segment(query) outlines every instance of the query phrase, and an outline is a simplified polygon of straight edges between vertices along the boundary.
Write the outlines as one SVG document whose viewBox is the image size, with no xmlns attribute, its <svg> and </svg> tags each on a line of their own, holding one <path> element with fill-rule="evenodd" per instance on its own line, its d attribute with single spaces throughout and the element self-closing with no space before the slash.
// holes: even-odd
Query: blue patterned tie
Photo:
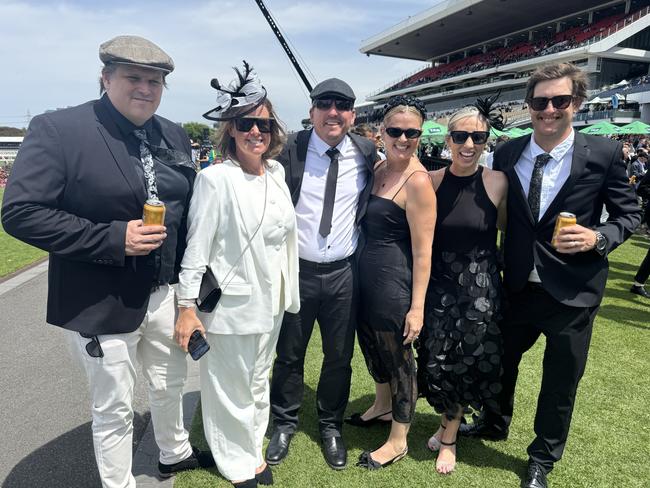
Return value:
<svg viewBox="0 0 650 488">
<path fill-rule="evenodd" d="M 133 132 L 139 140 L 140 138 L 140 152 L 147 190 L 148 195 L 148 199 L 158 200 L 158 195 L 156 179 L 154 168 L 153 156 L 150 150 L 146 132 L 144 129 L 138 129 Z"/>
<path fill-rule="evenodd" d="M 528 195 L 528 202 L 535 222 L 537 222 L 539 218 L 541 190 L 544 170 L 545 166 L 552 157 L 547 153 L 542 153 L 536 157 L 532 174 Z"/>
</svg>

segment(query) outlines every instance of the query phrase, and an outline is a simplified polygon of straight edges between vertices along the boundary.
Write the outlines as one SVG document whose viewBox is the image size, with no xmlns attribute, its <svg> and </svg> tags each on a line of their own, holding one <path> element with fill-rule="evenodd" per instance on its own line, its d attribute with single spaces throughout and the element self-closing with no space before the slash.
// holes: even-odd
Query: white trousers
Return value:
<svg viewBox="0 0 650 488">
<path fill-rule="evenodd" d="M 183 423 L 182 400 L 183 387 L 187 376 L 187 357 L 173 339 L 175 313 L 174 292 L 171 286 L 164 286 L 151 294 L 147 313 L 141 326 L 131 333 L 103 335 L 97 336 L 104 353 L 104 358 L 93 358 L 86 352 L 86 345 L 90 340 L 73 331 L 65 331 L 73 356 L 82 364 L 87 376 L 92 402 L 92 428 L 95 454 L 103 488 L 133 488 L 137 485 L 131 471 L 132 462 L 133 398 L 137 366 L 141 364 L 144 376 L 147 381 L 152 422 L 156 441 L 160 449 L 160 463 L 173 464 L 189 457 L 192 451 Z"/>
<path fill-rule="evenodd" d="M 244 480 L 254 478 L 256 468 L 263 463 L 263 441 L 269 420 L 270 408 L 270 394 L 269 377 L 284 311 L 274 317 L 274 328 L 270 333 L 244 335 L 206 334 L 211 348 L 200 361 L 202 411 L 205 435 L 219 471 L 227 480 Z"/>
</svg>

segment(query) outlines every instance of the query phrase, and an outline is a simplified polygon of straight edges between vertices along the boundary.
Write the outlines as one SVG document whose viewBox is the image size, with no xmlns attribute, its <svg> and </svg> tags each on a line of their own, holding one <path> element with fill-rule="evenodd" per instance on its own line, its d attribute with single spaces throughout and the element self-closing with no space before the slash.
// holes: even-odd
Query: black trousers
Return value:
<svg viewBox="0 0 650 488">
<path fill-rule="evenodd" d="M 297 430 L 299 410 L 302 402 L 304 389 L 304 364 L 306 351 L 314 326 L 314 322 L 318 320 L 322 340 L 323 360 L 317 391 L 317 409 L 321 436 L 325 438 L 340 434 L 345 410 L 349 397 L 351 378 L 351 361 L 354 349 L 358 292 L 356 267 L 352 258 L 338 262 L 322 265 L 301 260 L 299 280 L 301 303 L 299 314 L 285 314 L 277 346 L 277 356 L 273 368 L 270 398 L 274 429 L 291 434 Z"/>
<path fill-rule="evenodd" d="M 638 270 L 634 278 L 635 281 L 644 285 L 650 275 L 650 248 L 649 246 L 647 253 Z"/>
<path fill-rule="evenodd" d="M 543 360 L 541 389 L 539 394 L 534 424 L 535 438 L 528 448 L 529 458 L 538 463 L 549 472 L 555 462 L 561 459 L 568 435 L 578 384 L 585 370 L 594 319 L 599 307 L 569 307 L 558 302 L 538 285 L 529 284 L 520 292 L 508 295 L 504 304 L 504 318 L 501 324 L 504 352 L 502 363 L 503 370 L 502 381 L 503 388 L 499 399 L 501 414 L 486 411 L 486 421 L 491 422 L 501 429 L 508 429 L 513 413 L 515 389 L 521 356 L 533 346 L 542 333 L 547 338 Z"/>
</svg>

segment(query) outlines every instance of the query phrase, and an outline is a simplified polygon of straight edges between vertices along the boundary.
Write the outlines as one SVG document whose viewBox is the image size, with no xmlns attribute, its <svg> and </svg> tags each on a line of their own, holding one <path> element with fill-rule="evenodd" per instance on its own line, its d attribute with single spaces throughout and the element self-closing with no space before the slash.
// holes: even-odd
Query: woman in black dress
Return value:
<svg viewBox="0 0 650 488">
<path fill-rule="evenodd" d="M 361 300 L 361 319 L 358 332 L 359 340 L 369 371 L 376 383 L 377 397 L 375 404 L 362 415 L 356 414 L 357 424 L 387 412 L 392 413 L 391 431 L 387 442 L 372 452 L 366 451 L 361 455 L 358 465 L 375 470 L 401 459 L 407 452 L 407 435 L 414 412 L 417 395 L 417 383 L 412 344 L 423 326 L 424 303 L 431 265 L 431 248 L 435 223 L 435 194 L 428 174 L 415 155 L 425 115 L 424 105 L 414 97 L 392 97 L 385 107 L 381 131 L 387 158 L 376 165 L 374 184 L 364 223 L 366 242 L 359 259 L 359 269 Z"/>
<path fill-rule="evenodd" d="M 461 109 L 450 118 L 446 140 L 452 155 L 452 166 L 430 173 L 437 196 L 438 212 L 433 249 L 431 278 L 427 292 L 424 328 L 417 345 L 418 357 L 418 381 L 421 393 L 442 416 L 440 428 L 429 440 L 428 447 L 433 451 L 439 451 L 435 469 L 444 475 L 454 470 L 456 458 L 455 440 L 463 412 L 467 406 L 480 410 L 481 405 L 494 403 L 494 398 L 501 388 L 499 381 L 500 372 L 501 342 L 497 320 L 500 304 L 500 280 L 496 255 L 497 221 L 504 217 L 507 183 L 505 174 L 477 165 L 489 136 L 490 122 L 484 113 L 473 106 Z"/>
</svg>

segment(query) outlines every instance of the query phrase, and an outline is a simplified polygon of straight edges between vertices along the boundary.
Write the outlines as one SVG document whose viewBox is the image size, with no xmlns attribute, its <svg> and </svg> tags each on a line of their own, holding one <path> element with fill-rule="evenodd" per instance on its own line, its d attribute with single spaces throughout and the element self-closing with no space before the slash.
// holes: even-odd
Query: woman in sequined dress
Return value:
<svg viewBox="0 0 650 488">
<path fill-rule="evenodd" d="M 440 474 L 450 473 L 455 468 L 456 454 L 455 440 L 463 412 L 467 406 L 480 410 L 481 405 L 494 402 L 494 397 L 501 389 L 499 382 L 500 371 L 501 339 L 496 321 L 499 315 L 501 286 L 496 254 L 497 221 L 504 217 L 507 181 L 503 173 L 479 166 L 478 162 L 489 136 L 490 122 L 483 112 L 473 106 L 461 109 L 450 118 L 446 140 L 452 155 L 451 167 L 431 172 L 438 203 L 438 215 L 433 246 L 431 278 L 427 292 L 424 327 L 418 342 L 418 380 L 420 392 L 441 416 L 440 429 L 429 439 L 428 446 L 433 451 L 439 451 L 435 467 Z"/>
</svg>

